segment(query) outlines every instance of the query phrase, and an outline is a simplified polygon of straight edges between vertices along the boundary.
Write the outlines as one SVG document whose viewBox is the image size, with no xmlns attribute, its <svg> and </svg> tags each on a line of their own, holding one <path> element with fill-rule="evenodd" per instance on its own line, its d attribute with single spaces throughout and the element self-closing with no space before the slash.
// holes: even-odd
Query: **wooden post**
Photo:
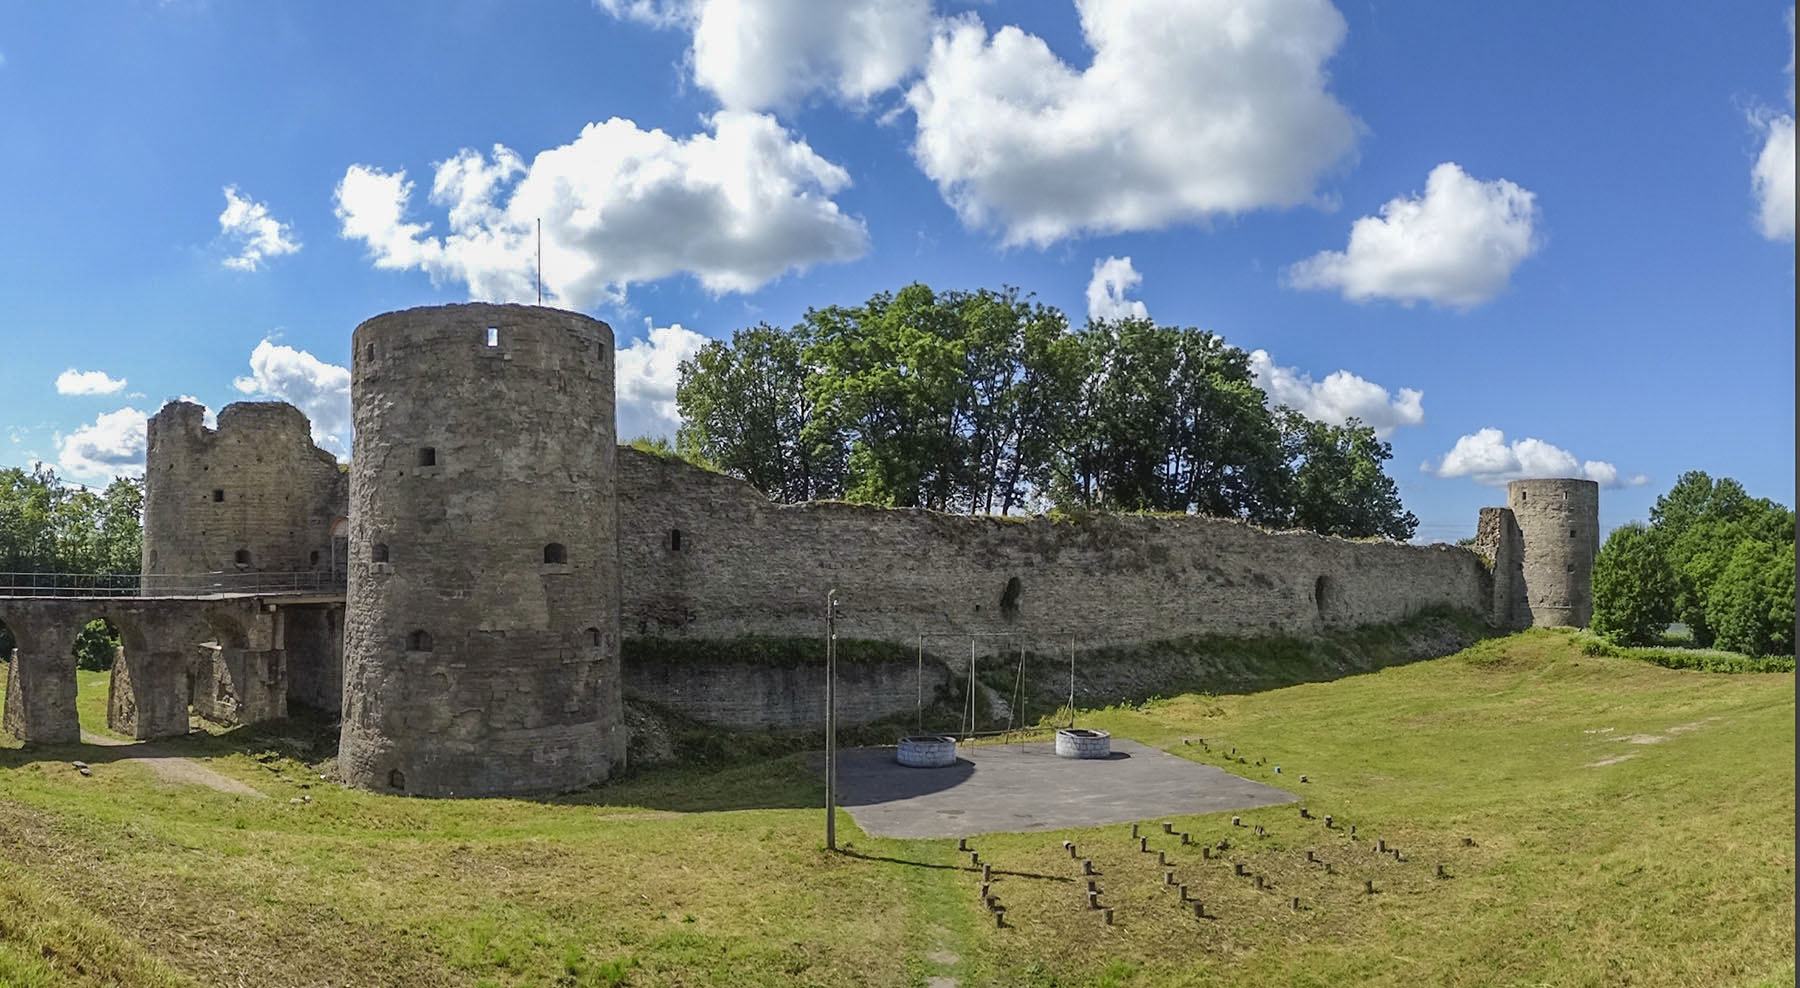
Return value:
<svg viewBox="0 0 1800 988">
<path fill-rule="evenodd" d="M 837 851 L 835 827 L 836 779 L 835 722 L 835 678 L 836 644 L 835 617 L 838 605 L 836 592 L 834 588 L 828 591 L 827 601 L 826 680 L 825 688 L 826 752 L 826 807 L 827 811 L 826 832 L 828 850 Z"/>
</svg>

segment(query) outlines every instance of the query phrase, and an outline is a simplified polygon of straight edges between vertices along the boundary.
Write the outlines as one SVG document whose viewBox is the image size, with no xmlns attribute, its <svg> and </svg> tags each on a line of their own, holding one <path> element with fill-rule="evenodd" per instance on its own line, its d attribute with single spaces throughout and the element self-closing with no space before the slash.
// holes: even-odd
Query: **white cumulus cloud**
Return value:
<svg viewBox="0 0 1800 988">
<path fill-rule="evenodd" d="M 680 27 L 692 32 L 687 60 L 696 83 L 714 94 L 725 108 L 740 110 L 791 109 L 812 93 L 825 93 L 848 105 L 860 105 L 899 83 L 916 70 L 929 46 L 932 18 L 930 0 L 686 0 L 682 2 L 646 2 L 642 0 L 599 0 L 600 5 L 614 16 L 661 27 Z"/>
<path fill-rule="evenodd" d="M 389 173 L 360 164 L 349 167 L 335 194 L 342 237 L 365 241 L 377 268 L 424 271 L 436 282 L 462 282 L 474 300 L 535 301 L 536 220 L 542 218 L 544 283 L 547 299 L 578 310 L 623 301 L 628 286 L 688 272 L 710 293 L 749 292 L 785 273 L 819 263 L 851 260 L 867 252 L 865 224 L 843 213 L 830 196 L 849 184 L 849 175 L 765 115 L 721 110 L 709 119 L 710 132 L 679 139 L 620 118 L 587 125 L 573 143 L 540 152 L 528 166 L 517 153 L 496 144 L 490 158 L 468 148 L 436 166 L 429 200 L 446 211 L 448 234 L 428 236 L 429 225 L 405 220 L 413 186 L 403 171 Z"/>
<path fill-rule="evenodd" d="M 1464 309 L 1492 300 L 1505 289 L 1515 268 L 1541 246 L 1535 229 L 1538 213 L 1533 193 L 1508 180 L 1478 181 L 1453 162 L 1442 163 L 1430 171 L 1424 195 L 1395 198 L 1381 207 L 1379 216 L 1364 216 L 1353 223 L 1346 251 L 1324 251 L 1287 269 L 1289 285 L 1304 289 L 1335 289 L 1354 302 L 1382 298 L 1410 304 L 1420 301 Z"/>
<path fill-rule="evenodd" d="M 222 239 L 234 253 L 222 261 L 225 266 L 236 270 L 255 271 L 262 267 L 265 259 L 297 252 L 303 246 L 295 236 L 291 225 L 277 220 L 270 213 L 266 204 L 254 201 L 243 195 L 236 186 L 227 186 L 223 190 L 227 205 L 218 218 Z"/>
<path fill-rule="evenodd" d="M 1130 257 L 1110 256 L 1096 261 L 1086 292 L 1089 319 L 1095 321 L 1131 318 L 1148 319 L 1147 307 L 1142 301 L 1125 299 L 1125 294 L 1142 282 L 1143 277 L 1135 268 Z"/>
<path fill-rule="evenodd" d="M 1334 425 L 1344 425 L 1351 417 L 1372 428 L 1378 437 L 1387 438 L 1399 427 L 1421 425 L 1425 419 L 1422 405 L 1423 391 L 1402 387 L 1396 395 L 1384 387 L 1343 369 L 1337 370 L 1317 382 L 1299 368 L 1277 365 L 1266 350 L 1256 349 L 1249 354 L 1250 369 L 1258 387 L 1264 391 L 1272 405 L 1284 405 L 1312 419 Z"/>
<path fill-rule="evenodd" d="M 676 401 L 680 362 L 689 358 L 709 341 L 705 336 L 676 324 L 656 328 L 646 319 L 646 337 L 616 351 L 617 439 L 622 442 L 646 436 L 673 438 L 680 424 Z"/>
<path fill-rule="evenodd" d="M 1637 474 L 1622 478 L 1614 465 L 1606 461 L 1580 460 L 1568 451 L 1539 439 L 1529 438 L 1508 442 L 1500 429 L 1484 428 L 1473 434 L 1461 436 L 1449 452 L 1435 465 L 1428 462 L 1421 465 L 1421 471 L 1441 477 L 1469 477 L 1485 485 L 1498 486 L 1517 479 L 1554 478 L 1576 478 L 1593 480 L 1605 488 L 1639 486 L 1649 482 L 1645 475 Z"/>
<path fill-rule="evenodd" d="M 82 425 L 69 434 L 56 436 L 60 470 L 78 480 L 103 483 L 117 476 L 134 476 L 142 474 L 147 446 L 147 414 L 133 407 L 124 407 L 115 411 L 99 414 L 94 422 Z"/>
<path fill-rule="evenodd" d="M 233 386 L 246 395 L 279 399 L 294 405 L 308 416 L 315 442 L 339 455 L 348 455 L 352 430 L 350 395 L 351 376 L 347 368 L 323 361 L 310 353 L 265 338 L 256 345 L 249 358 L 251 375 L 234 379 Z"/>
<path fill-rule="evenodd" d="M 1361 126 L 1329 91 L 1325 64 L 1346 36 L 1345 20 L 1327 0 L 1138 0 L 1076 0 L 1083 38 L 1094 55 L 1086 69 L 1065 64 L 1042 39 L 1009 25 L 991 34 L 974 14 L 942 22 L 919 79 L 906 94 L 918 120 L 913 156 L 967 226 L 999 230 L 1005 243 L 1044 245 L 1081 233 L 1154 230 L 1182 222 L 1313 201 L 1320 175 L 1350 154 Z"/>
<path fill-rule="evenodd" d="M 1791 6 L 1786 14 L 1790 57 L 1785 70 L 1788 77 L 1788 113 L 1779 113 L 1765 108 L 1751 112 L 1751 122 L 1764 136 L 1764 145 L 1752 169 L 1752 188 L 1758 207 L 1758 229 L 1769 240 L 1792 242 L 1795 238 L 1796 207 L 1795 178 L 1794 55 L 1795 12 Z"/>
<path fill-rule="evenodd" d="M 124 378 L 114 379 L 102 371 L 79 371 L 71 367 L 57 376 L 55 383 L 57 393 L 64 395 L 103 395 L 116 393 L 123 389 L 127 383 Z"/>
</svg>

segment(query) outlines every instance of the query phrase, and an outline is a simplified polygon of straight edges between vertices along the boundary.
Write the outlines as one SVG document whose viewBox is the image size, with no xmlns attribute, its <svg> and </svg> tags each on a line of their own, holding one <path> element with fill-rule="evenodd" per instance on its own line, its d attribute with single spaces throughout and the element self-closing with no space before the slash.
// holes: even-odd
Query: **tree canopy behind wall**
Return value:
<svg viewBox="0 0 1800 988">
<path fill-rule="evenodd" d="M 1248 356 L 1212 333 L 1129 318 L 1072 328 L 1063 313 L 1013 289 L 939 292 L 916 283 L 858 304 L 810 310 L 788 330 L 762 324 L 710 344 L 682 365 L 677 400 L 684 422 L 676 442 L 681 453 L 743 478 L 777 501 L 828 499 L 964 513 L 1012 513 L 1021 510 L 1193 512 L 1351 537 L 1409 538 L 1417 527 L 1383 468 L 1392 449 L 1358 421 L 1327 425 L 1270 405 L 1250 373 Z"/>
</svg>

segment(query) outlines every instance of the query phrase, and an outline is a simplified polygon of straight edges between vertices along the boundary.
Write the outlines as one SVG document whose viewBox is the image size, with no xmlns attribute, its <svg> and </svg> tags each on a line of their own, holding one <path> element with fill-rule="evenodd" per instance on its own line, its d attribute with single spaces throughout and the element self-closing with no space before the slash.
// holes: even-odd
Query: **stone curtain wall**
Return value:
<svg viewBox="0 0 1800 988">
<path fill-rule="evenodd" d="M 824 706 L 824 665 L 780 666 L 754 662 L 662 662 L 627 660 L 623 672 L 629 693 L 696 720 L 733 730 L 810 729 L 822 726 Z M 854 726 L 904 714 L 910 717 L 917 708 L 921 669 L 911 662 L 839 663 L 837 682 L 837 710 L 840 724 Z M 928 706 L 951 681 L 942 663 L 928 659 L 923 668 L 923 700 Z"/>
<path fill-rule="evenodd" d="M 743 482 L 627 448 L 617 454 L 622 633 L 724 639 L 745 635 L 806 636 L 822 634 L 824 593 L 839 589 L 841 635 L 909 644 L 927 634 L 1016 632 L 1037 640 L 1072 635 L 1084 646 L 1152 641 L 1197 634 L 1300 635 L 1404 619 L 1427 607 L 1446 605 L 1488 616 L 1493 592 L 1492 576 L 1476 553 L 1457 547 L 1350 541 L 1300 532 L 1271 533 L 1237 522 L 1196 517 L 1108 516 L 1076 524 L 1040 518 L 1016 521 L 827 503 L 775 506 Z"/>
<path fill-rule="evenodd" d="M 149 420 L 142 566 L 146 593 L 156 593 L 158 576 L 253 573 L 330 572 L 332 560 L 331 526 L 348 511 L 348 479 L 333 455 L 312 443 L 308 419 L 295 406 L 280 402 L 234 403 L 220 411 L 218 430 L 204 428 L 202 406 L 187 402 L 171 402 Z M 238 552 L 248 553 L 248 562 L 239 562 Z"/>
</svg>

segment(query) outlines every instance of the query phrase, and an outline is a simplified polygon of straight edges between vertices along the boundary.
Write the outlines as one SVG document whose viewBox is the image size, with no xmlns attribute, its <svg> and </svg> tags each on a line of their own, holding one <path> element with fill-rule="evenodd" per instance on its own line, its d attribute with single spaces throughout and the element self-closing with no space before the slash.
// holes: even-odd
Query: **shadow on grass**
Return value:
<svg viewBox="0 0 1800 988">
<path fill-rule="evenodd" d="M 865 854 L 846 847 L 837 853 L 843 856 L 873 863 L 892 864 L 931 870 L 967 872 L 973 874 L 980 874 L 980 868 L 966 865 L 924 862 L 888 856 Z M 990 868 L 990 875 L 1013 877 L 1066 884 L 1072 884 L 1077 880 L 1069 877 L 996 868 Z"/>
</svg>

